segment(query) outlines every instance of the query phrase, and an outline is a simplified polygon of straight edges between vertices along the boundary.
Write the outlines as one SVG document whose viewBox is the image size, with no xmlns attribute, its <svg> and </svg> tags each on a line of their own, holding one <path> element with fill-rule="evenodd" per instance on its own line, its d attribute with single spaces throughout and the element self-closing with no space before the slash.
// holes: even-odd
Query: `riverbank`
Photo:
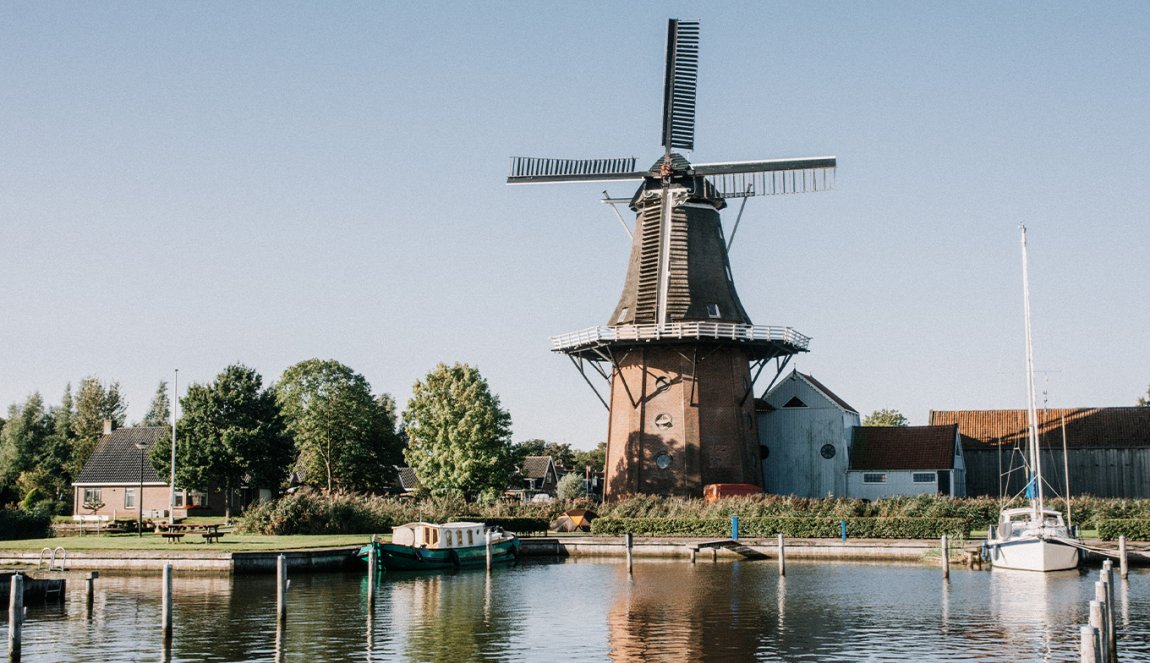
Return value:
<svg viewBox="0 0 1150 663">
<path fill-rule="evenodd" d="M 341 569 L 355 564 L 355 552 L 370 539 L 370 535 L 343 535 L 337 545 L 329 545 L 334 537 L 263 537 L 279 541 L 246 542 L 259 549 L 236 549 L 242 542 L 228 544 L 167 545 L 133 537 L 91 537 L 82 548 L 65 546 L 77 539 L 50 539 L 20 542 L 20 549 L 0 550 L 0 568 L 34 570 L 50 557 L 42 548 L 64 547 L 64 553 L 57 552 L 57 564 L 62 560 L 65 569 L 128 573 L 161 570 L 166 562 L 172 562 L 176 573 L 237 574 L 274 572 L 278 554 L 284 554 L 290 569 L 303 572 Z M 940 556 L 940 541 L 932 539 L 815 539 L 794 538 L 785 540 L 786 558 L 796 560 L 937 563 Z M 778 558 L 777 539 L 742 539 L 737 541 L 684 537 L 635 537 L 630 554 L 636 558 L 727 560 Z M 530 557 L 627 557 L 625 538 L 562 534 L 548 537 L 522 537 L 522 555 Z M 970 540 L 952 544 L 949 555 L 952 564 L 969 563 L 978 552 L 981 540 Z M 1150 565 L 1150 542 L 1133 542 L 1128 545 L 1128 560 L 1131 565 Z M 1085 543 L 1089 548 L 1117 553 L 1114 543 L 1089 538 Z M 1086 553 L 1086 564 L 1099 564 L 1105 555 Z"/>
</svg>

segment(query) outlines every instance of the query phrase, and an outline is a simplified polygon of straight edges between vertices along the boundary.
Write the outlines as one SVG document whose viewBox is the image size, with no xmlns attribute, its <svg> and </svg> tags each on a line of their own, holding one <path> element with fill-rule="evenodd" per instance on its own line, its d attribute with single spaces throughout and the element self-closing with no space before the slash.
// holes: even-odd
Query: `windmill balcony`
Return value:
<svg viewBox="0 0 1150 663">
<path fill-rule="evenodd" d="M 577 354 L 607 345 L 635 345 L 645 343 L 678 343 L 685 342 L 736 343 L 754 346 L 784 346 L 792 352 L 806 352 L 811 339 L 789 327 L 753 325 L 717 322 L 682 322 L 662 324 L 607 326 L 594 327 L 550 338 L 552 351 Z"/>
</svg>

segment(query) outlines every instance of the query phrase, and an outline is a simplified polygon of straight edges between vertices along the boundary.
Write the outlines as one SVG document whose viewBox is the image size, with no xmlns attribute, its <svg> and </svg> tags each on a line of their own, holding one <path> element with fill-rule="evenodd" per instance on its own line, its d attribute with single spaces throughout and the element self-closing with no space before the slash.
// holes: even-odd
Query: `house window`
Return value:
<svg viewBox="0 0 1150 663">
<path fill-rule="evenodd" d="M 193 507 L 199 507 L 203 508 L 208 506 L 208 497 L 205 492 L 187 491 L 186 496 L 185 505 L 190 508 Z"/>
<path fill-rule="evenodd" d="M 174 500 L 173 507 L 185 507 L 185 491 L 182 489 L 176 489 L 174 492 Z"/>
<path fill-rule="evenodd" d="M 863 478 L 863 483 L 887 483 L 887 473 L 864 473 Z"/>
<path fill-rule="evenodd" d="M 131 508 L 136 508 L 136 496 L 137 488 L 127 487 L 126 486 L 124 494 L 124 508 L 128 509 Z"/>
<path fill-rule="evenodd" d="M 820 455 L 825 459 L 833 459 L 836 454 L 836 449 L 833 444 L 828 443 L 823 445 L 820 449 Z"/>
<path fill-rule="evenodd" d="M 914 483 L 936 483 L 936 474 L 932 472 L 921 473 L 917 472 L 912 474 L 912 479 Z"/>
<path fill-rule="evenodd" d="M 84 488 L 83 495 L 83 505 L 102 503 L 101 494 L 101 488 Z"/>
<path fill-rule="evenodd" d="M 716 304 L 707 304 L 706 306 L 707 314 L 709 318 L 720 318 L 721 316 L 719 306 Z"/>
</svg>

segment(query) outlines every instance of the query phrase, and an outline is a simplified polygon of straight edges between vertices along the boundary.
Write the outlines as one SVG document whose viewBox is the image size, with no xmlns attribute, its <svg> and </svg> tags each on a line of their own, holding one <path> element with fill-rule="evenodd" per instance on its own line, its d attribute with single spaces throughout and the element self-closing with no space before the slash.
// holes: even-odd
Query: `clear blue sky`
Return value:
<svg viewBox="0 0 1150 663">
<path fill-rule="evenodd" d="M 161 379 L 207 382 L 229 363 L 244 362 L 273 382 L 287 366 L 310 357 L 339 359 L 405 404 L 412 384 L 440 361 L 477 364 L 512 415 L 516 441 L 538 436 L 587 448 L 606 437 L 607 414 L 565 357 L 549 352 L 548 336 L 605 323 L 621 290 L 630 245 L 609 210 L 597 202 L 603 185 L 505 186 L 508 156 L 637 157 L 643 165 L 658 157 L 665 20 L 674 16 L 703 20 L 695 162 L 837 154 L 838 180 L 834 192 L 751 200 L 732 251 L 734 278 L 744 305 L 757 324 L 789 325 L 813 337 L 811 352 L 795 361 L 861 411 L 895 407 L 921 425 L 931 409 L 1024 407 L 1025 401 L 1018 222 L 1030 227 L 1036 365 L 1047 373 L 1050 406 L 1132 405 L 1150 382 L 1148 275 L 1150 220 L 1150 5 L 1143 3 L 316 3 L 44 3 L 0 3 L 0 406 L 39 390 L 50 403 L 86 374 L 122 383 L 138 420 Z"/>
</svg>

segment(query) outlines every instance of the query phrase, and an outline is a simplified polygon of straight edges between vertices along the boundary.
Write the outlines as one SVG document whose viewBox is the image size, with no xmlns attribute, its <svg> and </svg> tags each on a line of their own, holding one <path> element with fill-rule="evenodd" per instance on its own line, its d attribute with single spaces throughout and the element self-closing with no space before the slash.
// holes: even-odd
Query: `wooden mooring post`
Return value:
<svg viewBox="0 0 1150 663">
<path fill-rule="evenodd" d="M 1104 652 L 1108 651 L 1108 645 L 1103 605 L 1097 600 L 1093 600 L 1089 602 L 1089 625 L 1098 631 L 1098 650 L 1099 660 L 1105 661 Z"/>
<path fill-rule="evenodd" d="M 949 555 L 948 536 L 944 534 L 941 537 L 940 543 L 941 551 L 941 561 L 943 572 L 943 577 L 947 579 L 949 578 Z"/>
<path fill-rule="evenodd" d="M 1099 632 L 1095 627 L 1087 625 L 1080 628 L 1080 640 L 1079 659 L 1080 663 L 1103 663 L 1099 653 Z"/>
<path fill-rule="evenodd" d="M 99 571 L 93 571 L 88 573 L 86 577 L 85 598 L 86 610 L 89 617 L 92 615 L 94 602 L 94 582 L 99 576 Z"/>
<path fill-rule="evenodd" d="M 628 532 L 625 535 L 626 559 L 627 563 L 627 567 L 629 574 L 632 570 L 633 556 L 632 547 L 633 549 L 633 537 L 632 533 Z"/>
<path fill-rule="evenodd" d="M 784 534 L 780 533 L 777 535 L 778 555 L 778 571 L 780 576 L 786 576 L 785 553 L 785 543 Z"/>
<path fill-rule="evenodd" d="M 11 661 L 19 661 L 21 657 L 22 628 L 24 619 L 24 607 L 23 603 L 24 591 L 24 576 L 20 573 L 16 573 L 11 577 L 10 590 L 8 644 L 8 656 Z"/>
<path fill-rule="evenodd" d="M 1126 547 L 1126 539 L 1125 535 L 1119 535 L 1119 563 L 1120 577 L 1125 580 L 1128 576 L 1127 552 Z"/>
<path fill-rule="evenodd" d="M 281 624 L 286 623 L 287 612 L 286 607 L 287 581 L 287 572 L 286 559 L 285 555 L 281 553 L 277 559 L 277 622 Z"/>
<path fill-rule="evenodd" d="M 173 632 L 173 596 L 172 573 L 172 562 L 164 562 L 162 581 L 162 612 L 161 616 L 162 626 L 162 635 L 165 642 L 171 640 Z"/>
<path fill-rule="evenodd" d="M 378 578 L 378 556 L 376 547 L 373 542 L 369 549 L 368 558 L 368 602 L 369 606 L 374 605 L 376 594 L 376 589 Z"/>
<path fill-rule="evenodd" d="M 492 565 L 491 530 L 489 528 L 485 533 L 486 569 L 489 574 L 493 566 Z"/>
</svg>

